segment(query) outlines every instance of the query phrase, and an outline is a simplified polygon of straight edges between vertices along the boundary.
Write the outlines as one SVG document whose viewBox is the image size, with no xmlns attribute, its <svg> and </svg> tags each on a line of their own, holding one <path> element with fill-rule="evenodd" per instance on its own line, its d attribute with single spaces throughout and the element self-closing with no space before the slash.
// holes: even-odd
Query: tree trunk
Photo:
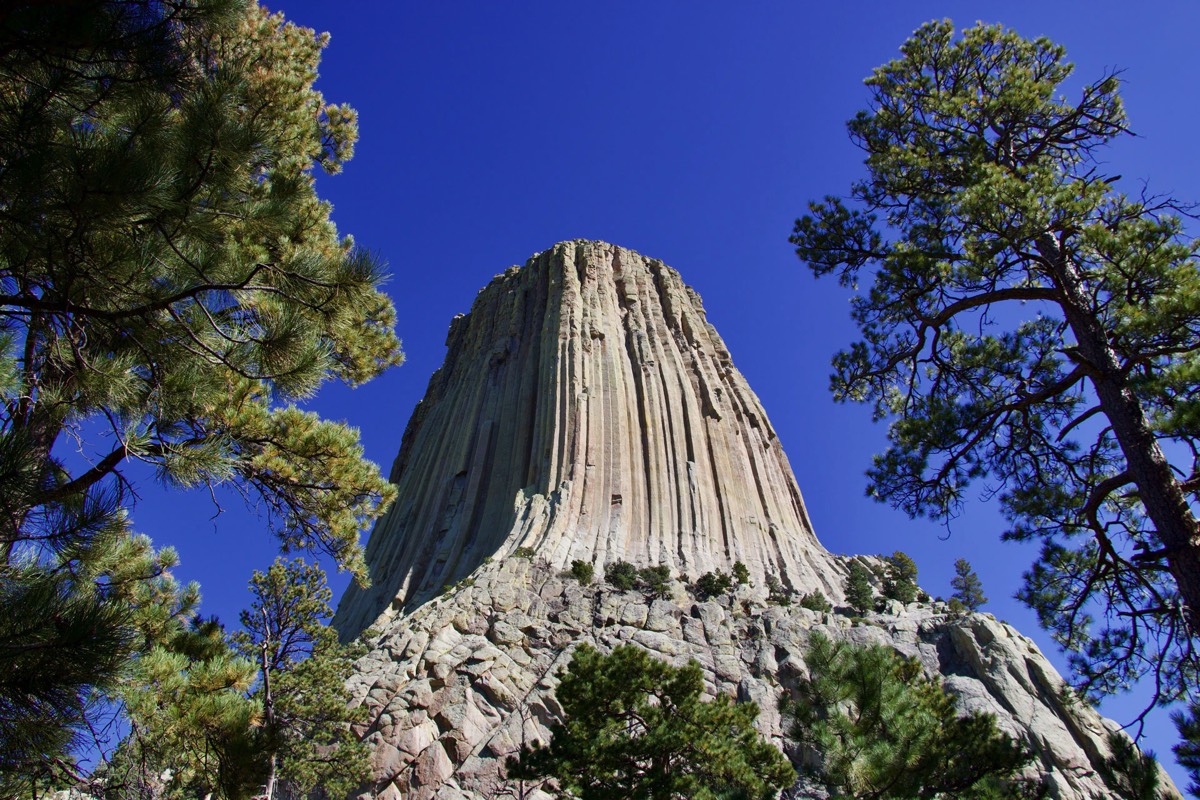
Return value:
<svg viewBox="0 0 1200 800">
<path fill-rule="evenodd" d="M 1116 353 L 1109 344 L 1107 334 L 1094 314 L 1090 313 L 1077 270 L 1052 236 L 1047 235 L 1038 240 L 1038 250 L 1050 265 L 1052 274 L 1064 296 L 1063 310 L 1084 361 L 1096 371 L 1091 377 L 1100 405 L 1110 424 L 1146 513 L 1163 548 L 1168 568 L 1184 601 L 1186 620 L 1193 635 L 1200 635 L 1200 538 L 1197 521 L 1149 424 L 1139 400 L 1130 389 Z"/>
<path fill-rule="evenodd" d="M 263 722 L 271 749 L 268 763 L 269 767 L 263 797 L 267 800 L 272 800 L 277 777 L 278 759 L 274 744 L 274 738 L 276 731 L 276 723 L 270 678 L 269 657 L 269 636 L 262 643 L 260 648 L 261 658 L 260 662 L 263 680 Z M 264 632 L 270 632 L 269 623 L 265 606 L 263 610 L 264 624 Z"/>
</svg>

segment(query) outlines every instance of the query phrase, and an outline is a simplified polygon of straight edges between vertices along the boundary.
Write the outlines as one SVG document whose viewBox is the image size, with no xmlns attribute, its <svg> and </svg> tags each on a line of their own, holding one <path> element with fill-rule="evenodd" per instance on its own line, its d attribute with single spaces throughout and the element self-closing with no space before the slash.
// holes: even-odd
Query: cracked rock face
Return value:
<svg viewBox="0 0 1200 800">
<path fill-rule="evenodd" d="M 826 552 L 813 535 L 795 479 L 765 413 L 705 316 L 699 299 L 671 268 L 627 250 L 597 242 L 566 242 L 495 278 L 450 328 L 447 357 L 410 421 L 392 472 L 400 497 L 374 530 L 366 552 L 374 586 L 344 595 L 334 621 L 345 639 L 374 630 L 349 685 L 355 703 L 366 705 L 369 720 L 355 730 L 372 747 L 374 779 L 366 796 L 415 800 L 481 800 L 496 797 L 549 798 L 535 788 L 504 783 L 503 760 L 523 745 L 544 740 L 560 710 L 552 691 L 580 642 L 605 650 L 632 642 L 679 666 L 696 659 L 704 671 L 708 691 L 759 704 L 759 730 L 796 760 L 783 738 L 777 698 L 807 672 L 802 656 L 813 631 L 862 644 L 883 644 L 916 658 L 958 696 L 962 709 L 992 712 L 1003 730 L 1028 742 L 1055 798 L 1109 797 L 1096 771 L 1115 725 L 1063 693 L 1063 681 L 1032 642 L 986 614 L 951 619 L 942 605 L 896 605 L 864 620 L 766 604 L 765 580 L 772 574 L 798 594 L 818 590 L 839 605 L 846 559 Z M 598 577 L 613 560 L 668 567 L 675 578 L 668 599 L 580 584 L 563 573 L 574 559 L 594 563 Z M 736 560 L 748 565 L 752 582 L 721 601 L 697 602 L 679 579 L 731 568 Z"/>
</svg>

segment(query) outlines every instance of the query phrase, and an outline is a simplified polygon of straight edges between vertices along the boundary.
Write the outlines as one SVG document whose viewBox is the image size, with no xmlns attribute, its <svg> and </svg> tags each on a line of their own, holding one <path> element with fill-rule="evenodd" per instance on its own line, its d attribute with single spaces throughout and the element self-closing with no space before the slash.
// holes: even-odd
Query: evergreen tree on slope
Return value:
<svg viewBox="0 0 1200 800">
<path fill-rule="evenodd" d="M 584 644 L 576 651 L 555 693 L 565 718 L 551 726 L 551 740 L 547 746 L 528 747 L 508 762 L 508 778 L 525 780 L 552 779 L 545 787 L 559 797 L 586 800 L 721 800 L 773 798 L 795 779 L 793 770 L 780 751 L 760 738 L 753 724 L 759 709 L 752 703 L 735 704 L 722 693 L 710 702 L 703 701 L 704 679 L 698 663 L 677 669 L 632 645 L 622 645 L 606 656 Z"/>
<path fill-rule="evenodd" d="M 832 641 L 815 632 L 804 658 L 810 676 L 799 683 L 793 696 L 785 696 L 780 709 L 791 721 L 791 737 L 806 747 L 816 763 L 807 773 L 830 797 L 862 799 L 988 800 L 1036 795 L 1037 788 L 1015 777 L 1031 757 L 1025 748 L 997 730 L 993 717 L 983 714 L 958 715 L 953 698 L 935 681 L 924 677 L 919 664 L 881 646 L 864 647 Z"/>
<path fill-rule="evenodd" d="M 951 579 L 951 585 L 954 590 L 952 599 L 957 600 L 967 611 L 976 612 L 988 601 L 982 590 L 982 583 L 967 560 L 960 558 L 955 561 L 955 577 Z"/>
<path fill-rule="evenodd" d="M 856 560 L 851 560 L 848 569 L 848 575 L 845 582 L 845 591 L 847 602 L 852 608 L 860 614 L 864 614 L 874 608 L 873 590 L 868 569 Z"/>
<path fill-rule="evenodd" d="M 887 563 L 885 574 L 883 592 L 885 597 L 907 604 L 913 602 L 917 599 L 919 588 L 917 584 L 918 569 L 915 563 L 911 557 L 902 551 L 897 550 L 890 556 L 886 558 Z"/>
<path fill-rule="evenodd" d="M 957 36 L 949 21 L 924 24 L 867 82 L 871 105 L 849 122 L 850 137 L 866 154 L 867 176 L 851 186 L 849 201 L 827 196 L 797 221 L 791 241 L 816 275 L 836 274 L 846 287 L 864 286 L 852 309 L 863 338 L 834 358 L 836 397 L 873 404 L 876 417 L 890 419 L 890 447 L 870 469 L 871 493 L 913 515 L 953 516 L 972 481 L 988 476 L 1012 525 L 1005 537 L 1044 543 L 1020 595 L 1061 644 L 1077 654 L 1072 666 L 1093 692 L 1111 692 L 1152 671 L 1160 700 L 1168 702 L 1200 683 L 1195 642 L 1200 626 L 1200 540 L 1194 507 L 1200 482 L 1192 454 L 1200 447 L 1200 399 L 1195 390 L 1200 344 L 1200 281 L 1196 242 L 1186 236 L 1179 212 L 1188 210 L 1168 198 L 1122 194 L 1097 157 L 1100 147 L 1128 132 L 1117 73 L 1101 75 L 1070 101 L 1057 94 L 1072 71 L 1062 47 L 1042 38 L 1027 40 L 1000 26 L 979 25 Z"/>
</svg>

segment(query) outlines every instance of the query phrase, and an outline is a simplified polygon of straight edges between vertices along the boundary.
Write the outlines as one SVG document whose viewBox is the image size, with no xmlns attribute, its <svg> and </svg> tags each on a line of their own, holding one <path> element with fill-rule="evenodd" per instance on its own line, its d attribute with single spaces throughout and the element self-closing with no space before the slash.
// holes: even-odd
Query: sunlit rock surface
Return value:
<svg viewBox="0 0 1200 800">
<path fill-rule="evenodd" d="M 671 599 L 655 599 L 601 585 L 583 586 L 543 561 L 510 557 L 482 567 L 474 580 L 424 605 L 371 641 L 371 653 L 360 662 L 351 686 L 354 702 L 367 705 L 371 720 L 357 731 L 372 746 L 375 779 L 371 793 L 384 798 L 459 800 L 504 797 L 549 798 L 544 794 L 504 782 L 503 761 L 526 743 L 547 740 L 547 727 L 559 711 L 553 695 L 557 672 L 566 666 L 575 647 L 584 642 L 605 651 L 624 643 L 634 643 L 679 666 L 694 658 L 703 668 L 708 689 L 758 703 L 760 731 L 796 759 L 801 757 L 784 742 L 777 698 L 807 670 L 802 656 L 813 631 L 862 644 L 884 644 L 921 661 L 930 674 L 940 674 L 963 708 L 994 713 L 1002 730 L 1027 742 L 1038 756 L 1033 770 L 1047 779 L 1054 798 L 1111 798 L 1094 767 L 1108 752 L 1107 735 L 1118 727 L 1064 692 L 1064 683 L 1032 641 L 987 614 L 952 619 L 942 604 L 913 604 L 890 615 L 873 614 L 855 621 L 848 612 L 821 614 L 797 607 L 768 606 L 752 588 L 742 587 L 733 597 L 704 603 L 689 598 L 680 583 Z"/>
<path fill-rule="evenodd" d="M 358 632 L 390 614 L 409 609 L 471 573 L 486 558 L 501 557 L 527 546 L 549 563 L 563 568 L 578 558 L 602 566 L 616 560 L 670 567 L 674 574 L 695 576 L 742 561 L 760 586 L 769 572 L 793 588 L 841 598 L 841 567 L 816 540 L 791 469 L 764 410 L 706 317 L 698 295 L 669 267 L 628 250 L 597 242 L 566 242 L 495 278 L 478 296 L 470 313 L 451 322 L 445 366 L 435 373 L 408 426 L 391 475 L 400 497 L 374 530 L 367 552 L 373 586 L 365 591 L 352 590 L 341 602 L 336 622 L 344 634 Z"/>
</svg>

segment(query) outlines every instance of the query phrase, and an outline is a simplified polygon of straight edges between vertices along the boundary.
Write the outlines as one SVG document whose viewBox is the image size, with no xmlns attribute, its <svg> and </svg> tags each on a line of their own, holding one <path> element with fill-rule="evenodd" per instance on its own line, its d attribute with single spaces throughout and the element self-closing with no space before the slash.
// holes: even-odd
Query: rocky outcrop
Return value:
<svg viewBox="0 0 1200 800">
<path fill-rule="evenodd" d="M 846 559 L 828 553 L 815 538 L 790 468 L 765 413 L 710 324 L 695 293 L 661 263 L 604 243 L 568 241 L 495 278 L 450 330 L 447 356 L 408 425 L 392 474 L 400 497 L 372 534 L 366 553 L 374 585 L 343 596 L 334 622 L 347 639 L 370 627 L 369 648 L 349 686 L 369 719 L 356 730 L 372 746 L 373 795 L 383 798 L 456 800 L 547 795 L 504 784 L 503 759 L 526 743 L 543 740 L 560 710 L 553 697 L 558 673 L 584 641 L 604 651 L 630 641 L 678 665 L 697 660 L 710 690 L 759 704 L 761 732 L 786 750 L 777 698 L 806 671 L 803 655 L 812 632 L 864 644 L 883 644 L 915 658 L 959 697 L 962 709 L 991 712 L 1004 730 L 1030 744 L 1053 797 L 1071 799 L 1108 797 L 1095 768 L 1107 754 L 1111 724 L 1064 691 L 1063 681 L 1030 640 L 985 614 L 950 619 L 942 605 L 889 605 L 888 613 L 865 618 L 770 605 L 764 587 L 770 575 L 795 592 L 819 591 L 840 604 Z M 593 563 L 599 576 L 613 560 L 668 566 L 675 579 L 669 599 L 580 584 L 563 572 L 575 559 Z M 685 591 L 685 580 L 712 570 L 729 570 L 737 560 L 748 566 L 752 581 L 721 601 L 698 602 Z"/>
<path fill-rule="evenodd" d="M 527 547 L 560 568 L 578 559 L 602 565 L 617 560 L 670 567 L 675 574 L 695 576 L 742 561 L 760 586 L 769 572 L 792 588 L 841 597 L 841 565 L 816 540 L 789 464 L 764 410 L 706 317 L 700 299 L 669 266 L 624 249 L 598 242 L 565 242 L 496 277 L 478 296 L 470 313 L 452 321 L 445 364 L 433 377 L 410 421 L 391 474 L 400 497 L 376 528 L 366 549 L 373 587 L 346 594 L 334 622 L 344 634 L 354 633 L 420 603 L 470 574 L 486 559 Z"/>
<path fill-rule="evenodd" d="M 813 631 L 861 644 L 884 644 L 920 661 L 929 673 L 940 675 L 963 709 L 994 713 L 1002 730 L 1027 742 L 1037 755 L 1034 771 L 1044 776 L 1055 798 L 1110 798 L 1094 767 L 1109 752 L 1107 736 L 1118 727 L 1069 695 L 1064 683 L 1033 642 L 989 615 L 976 614 L 953 619 L 941 604 L 914 604 L 894 614 L 855 619 L 847 613 L 818 613 L 799 608 L 768 605 L 748 586 L 729 598 L 704 602 L 691 599 L 677 582 L 673 598 L 649 598 L 638 592 L 621 592 L 604 585 L 584 586 L 544 562 L 511 556 L 481 567 L 474 579 L 425 604 L 376 639 L 351 684 L 354 701 L 367 705 L 371 722 L 357 731 L 373 747 L 374 795 L 389 800 L 465 800 L 517 796 L 546 800 L 550 796 L 504 782 L 503 760 L 526 743 L 545 740 L 559 709 L 553 697 L 559 671 L 569 663 L 573 649 L 585 642 L 605 651 L 624 643 L 634 643 L 679 666 L 696 659 L 704 671 L 708 691 L 758 703 L 760 731 L 788 752 L 776 703 L 783 692 L 807 671 L 802 654 Z"/>
</svg>

